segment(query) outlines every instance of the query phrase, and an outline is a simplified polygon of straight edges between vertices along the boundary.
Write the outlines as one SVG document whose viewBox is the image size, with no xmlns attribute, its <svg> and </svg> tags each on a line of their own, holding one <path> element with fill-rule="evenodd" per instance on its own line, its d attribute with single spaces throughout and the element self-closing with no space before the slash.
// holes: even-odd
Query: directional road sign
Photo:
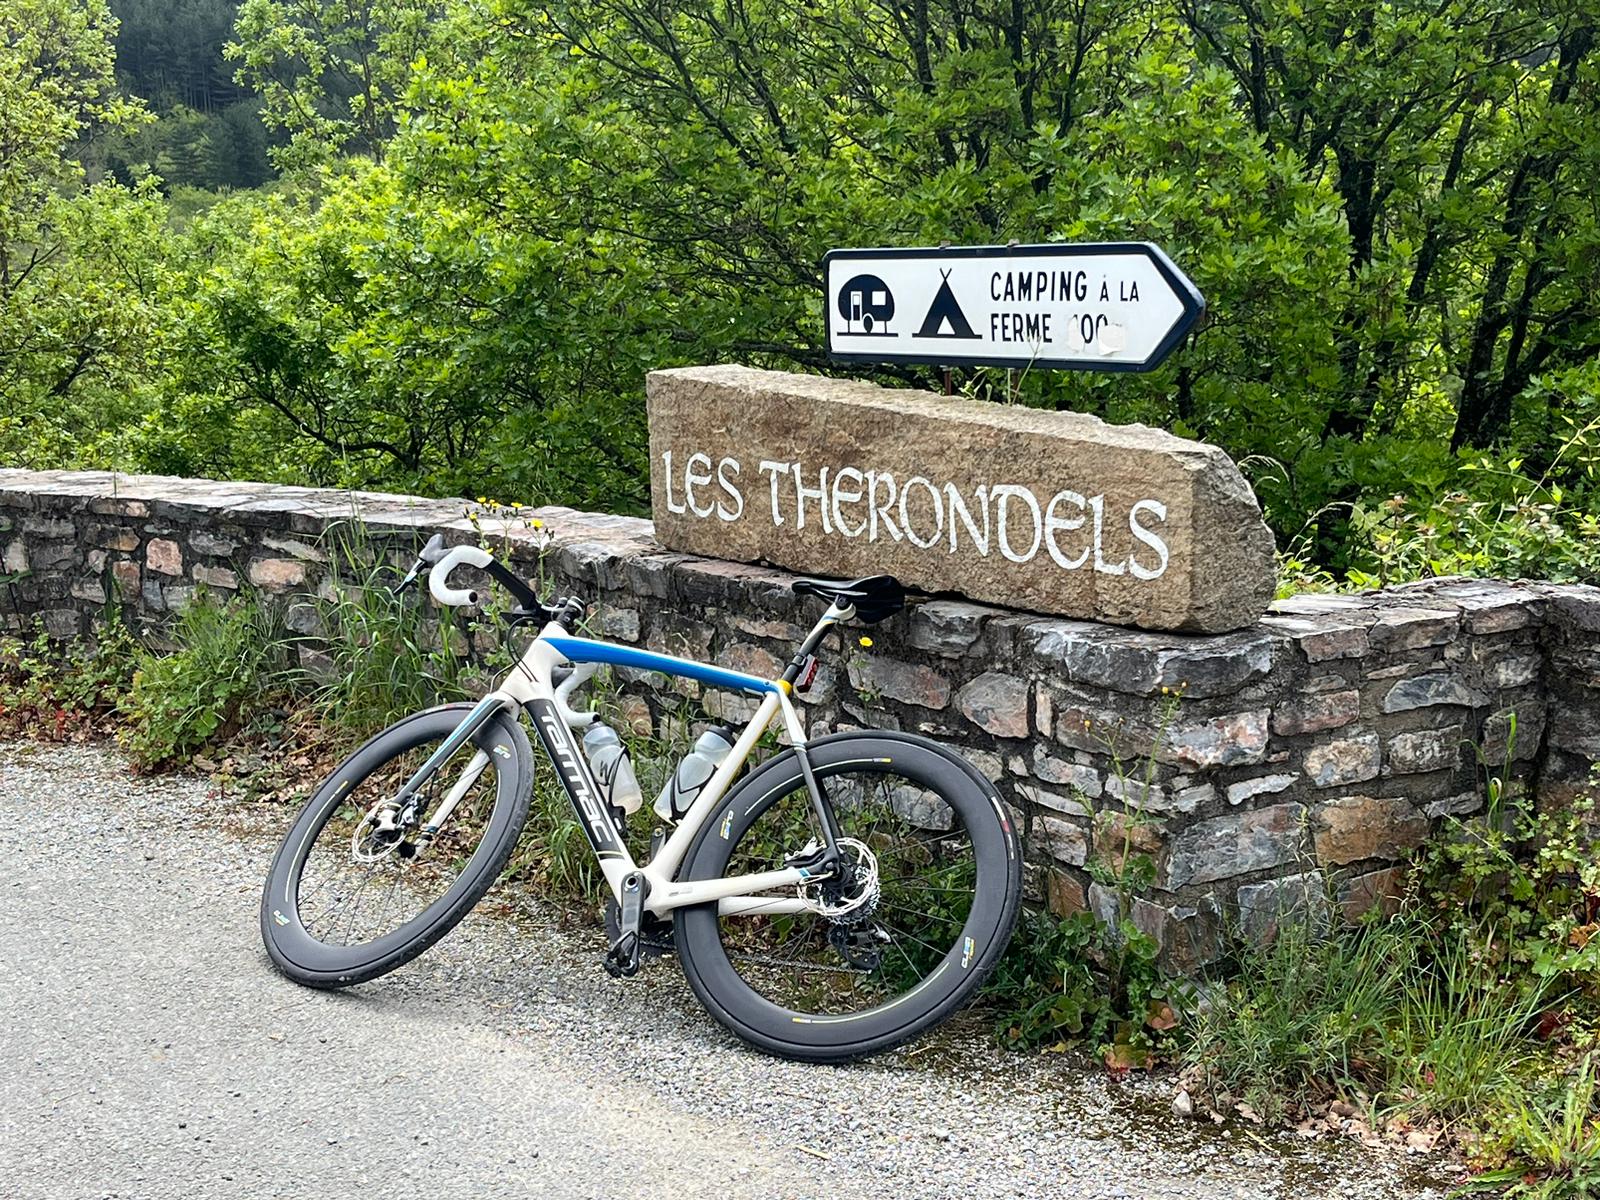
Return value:
<svg viewBox="0 0 1600 1200">
<path fill-rule="evenodd" d="M 1138 371 L 1154 369 L 1180 342 L 1204 312 L 1204 297 L 1160 249 L 1145 242 L 911 249 L 839 249 L 825 256 L 827 345 L 830 356 L 843 361 L 925 363 L 948 366 L 996 366 Z"/>
</svg>

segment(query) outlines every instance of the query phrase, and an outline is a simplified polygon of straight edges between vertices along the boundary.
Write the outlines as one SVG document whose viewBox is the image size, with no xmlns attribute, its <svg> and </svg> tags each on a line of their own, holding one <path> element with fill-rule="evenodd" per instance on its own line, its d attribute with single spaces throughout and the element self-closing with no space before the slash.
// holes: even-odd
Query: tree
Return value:
<svg viewBox="0 0 1600 1200">
<path fill-rule="evenodd" d="M 1510 430 L 1513 401 L 1539 371 L 1574 365 L 1597 353 L 1592 260 L 1598 225 L 1592 204 L 1600 110 L 1595 93 L 1595 31 L 1600 11 L 1592 2 L 1539 7 L 1514 0 L 1311 0 L 1185 0 L 1183 12 L 1200 56 L 1231 71 L 1245 109 L 1263 137 L 1294 149 L 1309 176 L 1328 175 L 1341 198 L 1348 230 L 1351 289 L 1339 319 L 1341 398 L 1329 411 L 1323 437 L 1362 438 L 1376 418 L 1381 432 L 1394 428 L 1438 352 L 1460 392 L 1450 437 L 1452 447 L 1489 445 Z"/>
<path fill-rule="evenodd" d="M 237 80 L 260 95 L 267 124 L 290 135 L 288 145 L 274 152 L 281 165 L 302 168 L 353 152 L 379 158 L 395 130 L 398 100 L 412 65 L 433 43 L 434 33 L 448 6 L 441 0 L 243 0 L 239 7 L 234 40 L 227 47 L 227 56 L 238 63 Z"/>
<path fill-rule="evenodd" d="M 142 120 L 142 109 L 117 91 L 113 70 L 115 22 L 103 0 L 16 0 L 0 9 L 0 408 L 9 457 L 33 460 L 42 445 L 61 433 L 76 440 L 81 417 L 109 395 L 113 411 L 127 411 L 120 387 L 141 356 L 148 327 L 147 299 L 156 282 L 149 256 L 162 237 L 152 198 L 104 182 L 86 190 L 79 156 L 93 139 Z M 80 424 L 89 431 L 116 427 L 97 413 Z"/>
</svg>

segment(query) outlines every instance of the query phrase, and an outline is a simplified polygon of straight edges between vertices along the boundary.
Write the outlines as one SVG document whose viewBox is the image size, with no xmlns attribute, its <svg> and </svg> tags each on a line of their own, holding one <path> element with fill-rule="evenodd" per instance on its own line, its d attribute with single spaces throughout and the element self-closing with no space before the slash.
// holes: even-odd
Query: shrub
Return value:
<svg viewBox="0 0 1600 1200">
<path fill-rule="evenodd" d="M 156 767 L 186 757 L 238 724 L 244 702 L 287 684 L 287 661 L 277 616 L 249 595 L 222 602 L 202 593 L 184 609 L 170 632 L 177 649 L 168 655 L 141 648 L 128 693 L 122 698 L 119 711 L 125 722 L 118 739 L 141 769 Z"/>
<path fill-rule="evenodd" d="M 325 540 L 331 560 L 324 593 L 299 600 L 302 619 L 295 623 L 312 631 L 295 638 L 310 666 L 296 680 L 326 723 L 361 735 L 375 731 L 406 715 L 434 705 L 467 698 L 471 659 L 471 634 L 481 626 L 470 625 L 466 634 L 456 628 L 449 610 L 437 612 L 414 593 L 398 594 L 393 589 L 402 577 L 359 522 L 332 529 Z"/>
<path fill-rule="evenodd" d="M 40 722 L 46 722 L 58 732 L 72 719 L 104 714 L 114 708 L 130 684 L 139 644 L 113 610 L 93 641 L 74 642 L 64 648 L 42 631 L 29 641 L 16 638 L 0 638 L 0 712 L 13 724 L 38 731 Z"/>
</svg>

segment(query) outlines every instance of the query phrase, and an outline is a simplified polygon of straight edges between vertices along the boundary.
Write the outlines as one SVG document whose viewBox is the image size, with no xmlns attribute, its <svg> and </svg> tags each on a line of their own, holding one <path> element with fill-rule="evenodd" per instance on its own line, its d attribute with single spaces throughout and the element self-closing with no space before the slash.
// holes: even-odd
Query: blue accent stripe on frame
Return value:
<svg viewBox="0 0 1600 1200">
<path fill-rule="evenodd" d="M 597 663 L 665 673 L 669 675 L 688 678 L 714 686 L 735 690 L 757 693 L 778 691 L 777 683 L 717 667 L 671 656 L 580 638 L 550 637 L 544 639 L 570 661 L 577 663 Z"/>
</svg>

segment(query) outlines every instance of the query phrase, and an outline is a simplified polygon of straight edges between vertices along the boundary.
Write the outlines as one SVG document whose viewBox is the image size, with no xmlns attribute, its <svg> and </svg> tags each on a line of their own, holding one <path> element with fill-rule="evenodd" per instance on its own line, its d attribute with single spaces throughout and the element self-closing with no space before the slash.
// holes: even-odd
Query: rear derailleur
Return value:
<svg viewBox="0 0 1600 1200">
<path fill-rule="evenodd" d="M 840 923 L 831 925 L 827 934 L 829 943 L 845 962 L 854 969 L 868 973 L 877 970 L 887 947 L 891 944 L 891 936 L 881 925 L 868 920 L 851 924 Z"/>
</svg>

